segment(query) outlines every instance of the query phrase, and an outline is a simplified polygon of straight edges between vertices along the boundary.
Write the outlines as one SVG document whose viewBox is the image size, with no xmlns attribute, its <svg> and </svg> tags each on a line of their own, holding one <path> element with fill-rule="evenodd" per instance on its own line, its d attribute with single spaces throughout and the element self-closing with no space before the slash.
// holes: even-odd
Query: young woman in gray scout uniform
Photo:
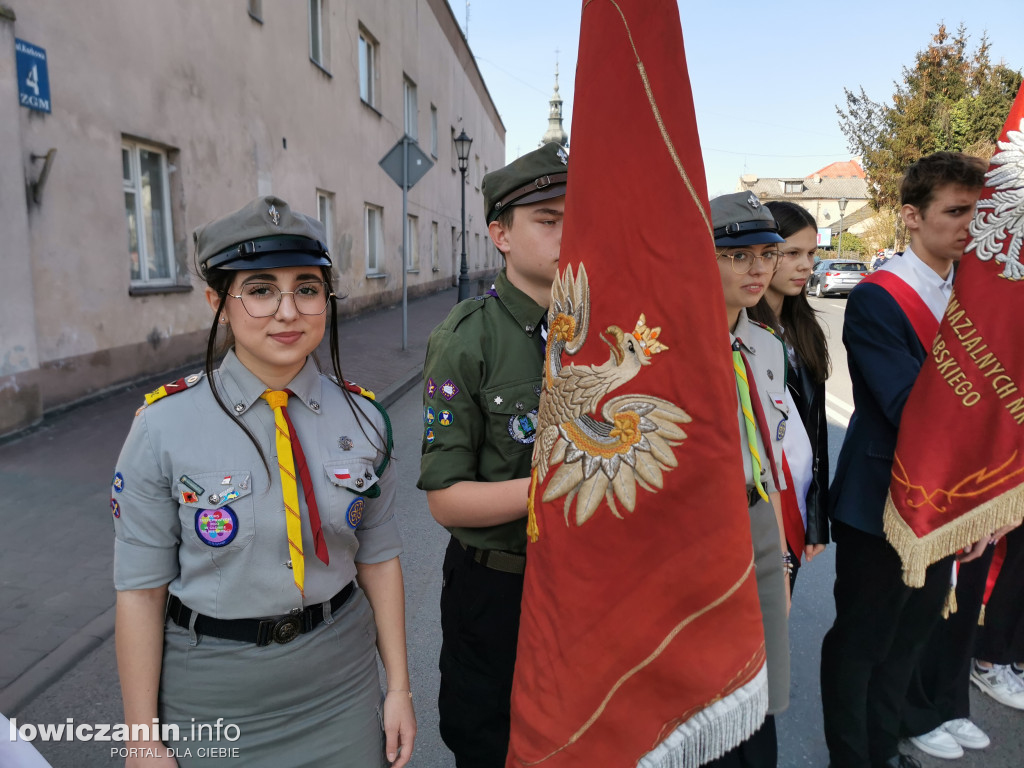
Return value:
<svg viewBox="0 0 1024 768">
<path fill-rule="evenodd" d="M 719 768 L 759 768 L 777 765 L 777 742 L 773 715 L 789 707 L 789 655 L 788 640 L 789 580 L 784 575 L 791 567 L 782 526 L 779 490 L 785 488 L 780 467 L 788 408 L 785 404 L 786 356 L 784 345 L 767 327 L 748 320 L 747 311 L 762 299 L 778 263 L 778 244 L 783 242 L 773 218 L 752 193 L 736 193 L 718 197 L 710 202 L 717 258 L 724 294 L 739 395 L 738 427 L 746 477 L 758 592 L 764 628 L 769 688 L 768 716 L 763 726 L 751 738 L 709 765 Z"/>
<path fill-rule="evenodd" d="M 133 743 L 127 765 L 196 765 L 230 747 L 245 766 L 383 766 L 386 758 L 405 766 L 412 752 L 415 729 L 407 665 L 399 533 L 393 511 L 396 477 L 390 468 L 390 427 L 383 410 L 321 372 L 311 355 L 322 340 L 329 306 L 333 371 L 340 382 L 335 305 L 323 226 L 274 197 L 265 197 L 195 232 L 199 267 L 214 316 L 208 344 L 206 371 L 157 389 L 137 415 L 119 458 L 110 495 L 115 527 L 116 647 L 127 724 L 177 724 L 180 738 L 175 742 L 164 733 Z M 218 369 L 212 368 L 217 330 L 225 330 L 232 345 Z M 374 642 L 387 673 L 387 693 L 382 702 Z M 175 754 L 165 757 L 161 736 Z"/>
<path fill-rule="evenodd" d="M 458 768 L 504 768 L 509 739 L 511 694 L 525 565 L 527 498 L 543 361 L 543 329 L 559 257 L 568 157 L 558 144 L 549 144 L 484 177 L 483 188 L 489 233 L 506 264 L 486 295 L 460 303 L 430 336 L 424 371 L 424 438 L 419 487 L 425 490 L 432 515 L 453 534 L 443 564 L 441 678 L 438 704 L 442 739 L 455 755 Z"/>
</svg>

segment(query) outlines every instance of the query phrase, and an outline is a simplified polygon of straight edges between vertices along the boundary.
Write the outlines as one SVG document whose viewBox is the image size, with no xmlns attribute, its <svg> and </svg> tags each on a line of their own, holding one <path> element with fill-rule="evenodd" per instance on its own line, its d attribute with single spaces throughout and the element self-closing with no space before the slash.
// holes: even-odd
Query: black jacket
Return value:
<svg viewBox="0 0 1024 768">
<path fill-rule="evenodd" d="M 827 423 L 825 409 L 825 382 L 815 383 L 807 367 L 801 364 L 790 372 L 787 383 L 811 443 L 813 456 L 812 477 L 806 500 L 807 519 L 805 544 L 825 544 L 829 543 L 828 508 L 829 467 Z"/>
</svg>

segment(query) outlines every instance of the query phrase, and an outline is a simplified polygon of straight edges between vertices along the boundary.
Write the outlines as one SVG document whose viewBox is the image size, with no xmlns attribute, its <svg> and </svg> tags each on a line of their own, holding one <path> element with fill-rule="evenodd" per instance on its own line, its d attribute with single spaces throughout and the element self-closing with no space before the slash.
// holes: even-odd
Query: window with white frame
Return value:
<svg viewBox="0 0 1024 768">
<path fill-rule="evenodd" d="M 410 214 L 406 218 L 406 242 L 407 250 L 405 262 L 407 271 L 415 271 L 419 269 L 418 234 L 418 217 Z"/>
<path fill-rule="evenodd" d="M 383 211 L 381 207 L 370 204 L 366 204 L 364 208 L 364 228 L 366 263 L 366 270 L 368 274 L 382 274 L 383 243 L 383 229 L 382 225 Z"/>
<path fill-rule="evenodd" d="M 358 49 L 359 83 L 360 99 L 371 106 L 376 106 L 377 49 L 378 45 L 375 39 L 364 29 L 360 27 Z"/>
<path fill-rule="evenodd" d="M 324 10 L 324 0 L 309 0 L 308 4 L 309 8 L 309 56 L 312 61 L 326 69 L 323 28 Z"/>
<path fill-rule="evenodd" d="M 436 159 L 438 156 L 438 114 L 436 106 L 432 104 L 430 108 L 430 118 L 431 140 L 430 147 L 431 155 Z"/>
<path fill-rule="evenodd" d="M 431 268 L 434 272 L 439 271 L 439 227 L 437 221 L 431 223 Z"/>
<path fill-rule="evenodd" d="M 326 245 L 329 251 L 331 249 L 333 241 L 333 220 L 334 194 L 323 190 L 317 190 L 317 203 L 318 219 L 325 229 Z"/>
<path fill-rule="evenodd" d="M 404 105 L 404 122 L 406 135 L 414 139 L 418 139 L 418 129 L 417 125 L 418 121 L 417 92 L 416 84 L 406 75 L 403 81 Z"/>
<path fill-rule="evenodd" d="M 130 277 L 132 286 L 156 286 L 173 284 L 175 280 L 173 257 L 173 241 L 167 156 L 163 150 L 135 142 L 124 141 L 122 145 L 123 184 L 130 264 Z"/>
</svg>

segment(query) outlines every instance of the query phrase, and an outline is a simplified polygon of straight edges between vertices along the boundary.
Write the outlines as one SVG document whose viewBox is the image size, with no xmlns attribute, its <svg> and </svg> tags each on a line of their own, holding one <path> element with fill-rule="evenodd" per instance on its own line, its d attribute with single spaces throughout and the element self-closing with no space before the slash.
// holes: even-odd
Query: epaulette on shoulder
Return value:
<svg viewBox="0 0 1024 768">
<path fill-rule="evenodd" d="M 161 386 L 155 390 L 145 395 L 145 403 L 136 411 L 136 415 L 147 407 L 160 400 L 168 396 L 180 393 L 193 387 L 203 379 L 205 373 L 195 373 Z"/>
<path fill-rule="evenodd" d="M 458 303 L 450 312 L 446 319 L 440 327 L 446 330 L 454 330 L 461 322 L 474 313 L 481 310 L 484 306 L 489 296 L 485 293 L 484 295 Z"/>
<path fill-rule="evenodd" d="M 371 391 L 364 388 L 359 385 L 345 379 L 343 382 L 344 387 L 349 391 L 367 398 L 372 401 L 376 400 L 374 392 Z"/>
<path fill-rule="evenodd" d="M 749 323 L 765 330 L 769 332 L 774 336 L 778 336 L 774 328 L 764 323 L 748 318 Z"/>
</svg>

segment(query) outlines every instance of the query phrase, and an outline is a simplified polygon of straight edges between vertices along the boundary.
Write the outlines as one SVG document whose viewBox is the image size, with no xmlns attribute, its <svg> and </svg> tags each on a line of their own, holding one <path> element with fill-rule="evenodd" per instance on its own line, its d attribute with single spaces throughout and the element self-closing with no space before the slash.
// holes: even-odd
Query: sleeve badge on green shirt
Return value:
<svg viewBox="0 0 1024 768">
<path fill-rule="evenodd" d="M 447 379 L 441 386 L 441 392 L 446 401 L 449 401 L 455 397 L 460 391 L 456 384 L 451 379 Z"/>
<path fill-rule="evenodd" d="M 438 423 L 443 426 L 448 426 L 452 424 L 454 420 L 454 416 L 452 411 L 446 409 L 438 412 L 437 419 Z"/>
<path fill-rule="evenodd" d="M 425 432 L 425 439 L 428 444 L 433 443 L 435 439 L 435 434 L 433 428 L 427 428 Z"/>
<path fill-rule="evenodd" d="M 424 422 L 428 425 L 434 424 L 435 419 L 435 412 L 433 408 L 428 406 L 424 411 Z"/>
<path fill-rule="evenodd" d="M 426 385 L 426 393 L 428 398 L 433 398 L 437 388 L 437 386 L 433 379 L 434 378 L 428 378 Z"/>
</svg>

